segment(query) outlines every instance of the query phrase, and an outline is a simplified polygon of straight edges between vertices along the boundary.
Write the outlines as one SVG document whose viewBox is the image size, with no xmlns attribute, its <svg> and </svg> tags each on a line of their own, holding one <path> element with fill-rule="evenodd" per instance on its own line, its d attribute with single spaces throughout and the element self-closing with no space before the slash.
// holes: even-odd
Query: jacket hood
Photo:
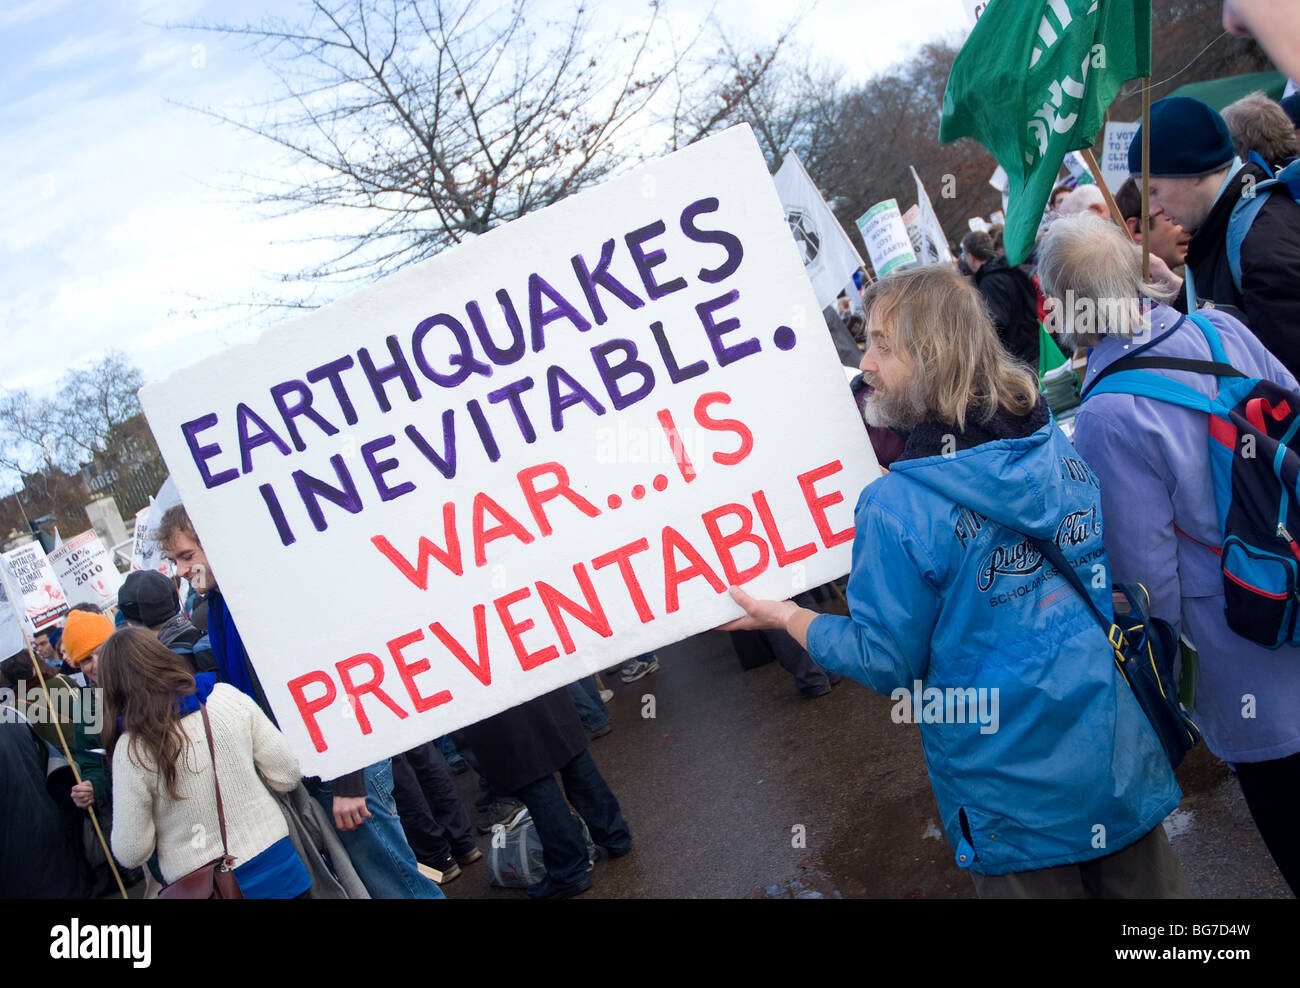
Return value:
<svg viewBox="0 0 1300 988">
<path fill-rule="evenodd" d="M 975 272 L 975 280 L 977 284 L 990 274 L 1010 271 L 1011 269 L 1003 255 L 996 255 L 981 265 L 979 271 Z"/>
<path fill-rule="evenodd" d="M 160 642 L 170 648 L 179 641 L 183 644 L 193 646 L 202 636 L 201 632 L 183 615 L 178 614 L 164 623 L 158 630 L 157 635 Z"/>
<path fill-rule="evenodd" d="M 891 472 L 921 484 L 1003 526 L 1043 538 L 1053 538 L 1062 519 L 1072 508 L 1063 501 L 1065 485 L 1054 484 L 1045 489 L 1041 479 L 1069 469 L 1070 449 L 1041 398 L 1028 416 L 1020 417 L 1002 410 L 987 423 L 969 426 L 965 433 L 957 433 L 952 426 L 934 422 L 924 423 L 909 435 L 902 459 L 895 462 Z"/>
</svg>

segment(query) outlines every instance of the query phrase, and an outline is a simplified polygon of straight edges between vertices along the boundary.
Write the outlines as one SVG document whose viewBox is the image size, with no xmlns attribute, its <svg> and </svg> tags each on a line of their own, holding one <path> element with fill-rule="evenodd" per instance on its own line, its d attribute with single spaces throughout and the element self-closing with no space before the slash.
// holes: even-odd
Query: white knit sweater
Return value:
<svg viewBox="0 0 1300 988">
<path fill-rule="evenodd" d="M 179 762 L 176 788 L 182 800 L 171 799 L 144 751 L 130 755 L 132 735 L 127 731 L 116 745 L 112 761 L 113 821 L 111 844 L 115 857 L 127 868 L 144 864 L 156 847 L 164 880 L 169 883 L 222 855 L 212 763 L 200 711 L 183 716 L 179 723 L 188 740 Z M 230 685 L 217 683 L 207 700 L 225 816 L 229 852 L 240 866 L 289 834 L 281 809 L 258 775 L 277 791 L 291 791 L 301 779 L 300 769 L 283 736 L 250 698 Z"/>
</svg>

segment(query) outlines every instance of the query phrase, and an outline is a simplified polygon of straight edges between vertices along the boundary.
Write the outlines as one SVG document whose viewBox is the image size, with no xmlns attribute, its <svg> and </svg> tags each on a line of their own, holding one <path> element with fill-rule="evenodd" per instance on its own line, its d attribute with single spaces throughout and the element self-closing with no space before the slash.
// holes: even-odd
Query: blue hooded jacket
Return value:
<svg viewBox="0 0 1300 988">
<path fill-rule="evenodd" d="M 1176 807 L 1182 796 L 1156 735 L 1115 666 L 1112 650 L 1094 616 L 1074 590 L 1011 525 L 1040 538 L 1055 538 L 1105 615 L 1112 609 L 1097 479 L 1048 416 L 1042 401 L 1027 420 L 1001 413 L 988 424 L 952 437 L 932 422 L 917 429 L 890 473 L 864 490 L 855 509 L 856 535 L 847 595 L 851 617 L 819 615 L 808 630 L 808 650 L 819 664 L 895 698 L 894 719 L 919 723 L 935 799 L 958 864 L 989 876 L 1050 867 L 1108 855 L 1142 838 Z"/>
</svg>

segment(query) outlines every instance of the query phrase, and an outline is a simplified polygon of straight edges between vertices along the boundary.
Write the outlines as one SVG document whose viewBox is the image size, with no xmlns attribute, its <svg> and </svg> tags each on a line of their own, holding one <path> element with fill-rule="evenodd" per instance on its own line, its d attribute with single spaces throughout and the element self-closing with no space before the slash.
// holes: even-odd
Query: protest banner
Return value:
<svg viewBox="0 0 1300 988">
<path fill-rule="evenodd" d="M 889 199 L 874 205 L 856 221 L 865 243 L 877 278 L 884 277 L 904 264 L 916 263 L 917 259 L 895 199 Z"/>
<path fill-rule="evenodd" d="M 1117 192 L 1122 184 L 1129 178 L 1128 153 L 1131 144 L 1139 129 L 1139 122 L 1128 123 L 1111 121 L 1105 125 L 1102 153 L 1100 163 L 1104 179 L 1112 193 Z"/>
<path fill-rule="evenodd" d="M 14 608 L 10 603 L 5 579 L 0 578 L 0 661 L 26 649 L 26 641 L 21 624 Z"/>
<path fill-rule="evenodd" d="M 962 0 L 971 26 L 975 25 L 989 4 L 990 0 Z"/>
<path fill-rule="evenodd" d="M 916 185 L 918 198 L 916 207 L 918 211 L 917 223 L 922 235 L 922 249 L 917 251 L 917 256 L 922 264 L 951 263 L 955 260 L 948 245 L 947 237 L 938 219 L 928 194 L 919 176 L 914 167 L 909 166 Z"/>
<path fill-rule="evenodd" d="M 49 562 L 64 591 L 70 606 L 80 603 L 94 604 L 103 610 L 116 605 L 118 590 L 123 578 L 112 561 L 108 549 L 92 529 L 87 531 L 64 543 L 49 554 Z"/>
<path fill-rule="evenodd" d="M 695 144 L 457 247 L 141 389 L 142 405 L 277 718 L 307 774 L 336 777 L 629 658 L 740 616 L 725 587 L 742 584 L 761 597 L 783 598 L 848 572 L 858 493 L 880 474 L 757 143 L 744 125 Z"/>
<path fill-rule="evenodd" d="M 1125 81 L 1149 74 L 1151 62 L 1151 0 L 1104 4 L 1091 0 L 999 0 L 984 10 L 954 61 L 943 99 L 939 136 L 941 144 L 971 136 L 991 152 L 1008 179 L 1009 204 L 1005 206 L 1004 246 L 1008 265 L 1019 265 L 1030 254 L 1061 165 L 1065 163 L 1075 181 L 1088 181 L 1086 167 L 1072 152 L 1092 145 L 1106 111 Z"/>
<path fill-rule="evenodd" d="M 786 221 L 796 242 L 817 301 L 823 307 L 832 304 L 854 271 L 862 266 L 862 259 L 795 154 L 788 153 L 772 179 L 786 215 Z"/>
<path fill-rule="evenodd" d="M 1067 172 L 1067 176 L 1061 180 L 1058 184 L 1070 186 L 1076 188 L 1080 185 L 1094 183 L 1094 179 L 1083 156 L 1077 151 L 1072 151 L 1065 155 L 1062 163 Z"/>
<path fill-rule="evenodd" d="M 133 537 L 132 559 L 130 568 L 132 572 L 147 569 L 157 570 L 165 575 L 171 575 L 171 565 L 164 557 L 161 549 L 152 537 L 152 528 L 163 512 L 157 508 L 156 500 L 136 513 Z"/>
<path fill-rule="evenodd" d="M 1002 201 L 1002 210 L 1004 213 L 1009 206 L 1009 178 L 1005 170 L 999 165 L 989 179 L 988 184 L 998 191 Z"/>
<path fill-rule="evenodd" d="M 909 209 L 902 213 L 902 220 L 914 252 L 919 259 L 924 255 L 926 238 L 920 224 L 920 206 L 914 203 Z"/>
<path fill-rule="evenodd" d="M 15 598 L 20 604 L 26 633 L 30 635 L 68 612 L 69 606 L 61 586 L 40 544 L 33 541 L 6 552 L 2 557 Z"/>
</svg>

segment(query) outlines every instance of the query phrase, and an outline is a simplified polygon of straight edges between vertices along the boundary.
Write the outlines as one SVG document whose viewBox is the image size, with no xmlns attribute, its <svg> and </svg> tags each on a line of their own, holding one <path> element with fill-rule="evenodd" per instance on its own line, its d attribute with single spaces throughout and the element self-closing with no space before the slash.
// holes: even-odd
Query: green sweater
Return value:
<svg viewBox="0 0 1300 988">
<path fill-rule="evenodd" d="M 45 696 L 38 686 L 28 689 L 28 696 L 18 698 L 17 706 L 40 737 L 48 742 L 62 755 L 64 750 L 60 737 L 61 733 L 66 740 L 82 780 L 93 783 L 96 810 L 107 808 L 111 799 L 111 786 L 107 759 L 94 750 L 100 748 L 100 732 L 103 726 L 99 722 L 103 709 L 93 688 L 79 686 L 67 676 L 59 675 L 46 680 L 50 699 L 54 706 L 52 717 Z"/>
</svg>

